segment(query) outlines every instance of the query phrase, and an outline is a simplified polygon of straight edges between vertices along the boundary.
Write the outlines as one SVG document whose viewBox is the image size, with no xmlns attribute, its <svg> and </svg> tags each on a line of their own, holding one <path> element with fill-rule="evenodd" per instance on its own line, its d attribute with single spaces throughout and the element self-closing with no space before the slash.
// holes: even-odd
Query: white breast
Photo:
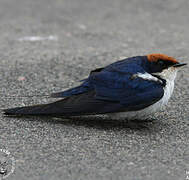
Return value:
<svg viewBox="0 0 189 180">
<path fill-rule="evenodd" d="M 168 72 L 162 72 L 164 73 L 160 75 L 162 76 L 162 78 L 166 79 L 166 86 L 164 88 L 164 94 L 162 98 L 157 102 L 150 106 L 142 110 L 136 111 L 130 111 L 126 112 L 114 113 L 109 114 L 110 118 L 115 119 L 144 119 L 151 114 L 152 114 L 162 109 L 168 102 L 173 92 L 174 86 L 174 80 L 176 77 L 177 71 L 174 69 L 170 70 L 170 67 Z M 171 77 L 170 75 L 171 72 Z M 168 73 L 168 75 L 166 74 Z M 167 76 L 169 75 L 169 77 Z"/>
</svg>

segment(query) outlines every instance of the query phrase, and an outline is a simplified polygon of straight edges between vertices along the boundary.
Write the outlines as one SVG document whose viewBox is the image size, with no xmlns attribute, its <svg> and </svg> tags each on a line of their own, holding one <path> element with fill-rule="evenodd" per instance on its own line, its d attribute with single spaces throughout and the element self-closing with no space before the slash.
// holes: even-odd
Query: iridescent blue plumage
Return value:
<svg viewBox="0 0 189 180">
<path fill-rule="evenodd" d="M 99 85 L 104 83 L 105 82 L 107 86 L 108 87 L 115 88 L 113 87 L 122 88 L 120 87 L 125 88 L 125 83 L 128 83 L 129 78 L 134 74 L 138 72 L 143 73 L 148 69 L 146 66 L 147 59 L 146 56 L 138 56 L 130 58 L 129 58 L 119 61 L 116 62 L 109 65 L 104 68 L 100 68 L 91 72 L 88 78 L 84 80 L 84 81 L 80 86 L 73 88 L 67 90 L 62 92 L 54 93 L 50 96 L 55 97 L 68 97 L 74 95 L 83 93 L 89 91 L 93 89 L 99 84 Z"/>
<path fill-rule="evenodd" d="M 89 76 L 80 86 L 67 90 L 63 92 L 52 94 L 52 97 L 68 97 L 84 93 L 91 91 L 95 91 L 95 98 L 99 100 L 115 102 L 119 103 L 124 106 L 128 110 L 137 110 L 148 106 L 158 100 L 163 96 L 163 87 L 161 82 L 148 81 L 140 78 L 132 78 L 134 74 L 148 72 L 148 68 L 147 64 L 149 64 L 146 56 L 138 56 L 136 57 L 128 58 L 111 64 L 104 68 L 98 69 L 91 72 Z"/>
<path fill-rule="evenodd" d="M 95 69 L 97 70 L 92 71 L 87 79 L 83 80 L 81 85 L 77 87 L 69 89 L 65 91 L 57 93 L 53 93 L 50 97 L 60 98 L 64 98 L 60 100 L 53 103 L 42 105 L 37 105 L 25 107 L 21 107 L 9 109 L 4 110 L 5 114 L 12 115 L 55 115 L 70 116 L 90 114 L 101 114 L 118 112 L 133 111 L 137 111 L 145 108 L 155 103 L 161 99 L 164 94 L 164 90 L 165 82 L 158 80 L 153 80 L 142 78 L 137 74 L 147 75 L 157 79 L 156 77 L 151 75 L 151 72 L 159 72 L 163 68 L 154 61 L 154 55 L 151 62 L 147 56 L 137 56 L 118 61 L 103 68 Z"/>
</svg>

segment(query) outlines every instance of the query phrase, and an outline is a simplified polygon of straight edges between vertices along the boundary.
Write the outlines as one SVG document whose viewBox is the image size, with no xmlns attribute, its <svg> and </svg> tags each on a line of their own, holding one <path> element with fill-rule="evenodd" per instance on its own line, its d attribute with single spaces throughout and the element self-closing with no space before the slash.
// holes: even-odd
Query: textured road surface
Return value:
<svg viewBox="0 0 189 180">
<path fill-rule="evenodd" d="M 183 0 L 132 0 L 40 0 L 36 1 L 28 0 L 0 0 L 0 70 L 1 74 L 0 79 L 1 108 L 5 108 L 38 103 L 45 103 L 53 100 L 45 98 L 5 98 L 5 96 L 24 96 L 40 94 L 47 94 L 77 85 L 80 79 L 85 78 L 92 69 L 106 65 L 120 58 L 151 53 L 164 53 L 177 58 L 182 62 L 189 62 L 189 25 L 188 21 L 189 13 L 189 0 Z M 62 179 L 73 180 L 101 179 L 154 180 L 185 180 L 187 177 L 186 173 L 189 169 L 189 66 L 182 68 L 178 75 L 174 95 L 165 111 L 156 114 L 151 122 L 133 122 L 104 120 L 100 118 L 82 118 L 69 120 L 65 119 L 29 117 L 25 118 L 13 118 L 0 116 L 0 148 L 8 150 L 15 159 L 16 167 L 14 174 L 10 175 L 7 179 L 22 180 L 26 179 L 39 180 L 58 180 Z"/>
</svg>

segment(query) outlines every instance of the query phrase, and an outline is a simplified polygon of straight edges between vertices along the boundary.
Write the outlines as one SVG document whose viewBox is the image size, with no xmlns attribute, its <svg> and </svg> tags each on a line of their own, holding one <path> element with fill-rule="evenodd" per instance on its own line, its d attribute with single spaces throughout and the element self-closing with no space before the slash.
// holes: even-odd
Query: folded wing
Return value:
<svg viewBox="0 0 189 180">
<path fill-rule="evenodd" d="M 109 66 L 92 71 L 87 79 L 79 86 L 68 90 L 63 92 L 52 94 L 52 97 L 63 97 L 64 99 L 51 103 L 43 105 L 38 105 L 25 107 L 21 107 L 9 109 L 4 110 L 5 114 L 10 115 L 52 115 L 73 116 L 95 114 L 100 114 L 117 112 L 128 111 L 134 111 L 142 109 L 151 105 L 156 102 L 162 98 L 164 93 L 163 86 L 160 81 L 146 80 L 139 77 L 132 78 L 135 73 L 138 72 L 143 73 L 145 69 L 142 69 L 140 64 L 132 63 L 129 64 L 129 68 L 125 66 L 128 64 L 126 60 L 126 65 L 124 65 L 124 60 L 113 64 Z"/>
</svg>

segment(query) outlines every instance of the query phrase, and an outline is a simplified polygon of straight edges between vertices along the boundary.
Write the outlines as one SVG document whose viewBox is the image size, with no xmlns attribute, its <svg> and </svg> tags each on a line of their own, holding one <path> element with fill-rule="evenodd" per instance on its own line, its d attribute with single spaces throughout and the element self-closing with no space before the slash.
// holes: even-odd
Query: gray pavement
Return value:
<svg viewBox="0 0 189 180">
<path fill-rule="evenodd" d="M 106 65 L 120 58 L 151 53 L 164 53 L 177 58 L 182 62 L 189 62 L 189 25 L 188 21 L 189 13 L 189 0 L 183 0 L 116 0 L 40 0 L 36 1 L 28 0 L 0 0 L 0 70 L 1 74 L 0 79 L 1 108 L 5 108 L 38 103 L 44 103 L 52 101 L 51 99 L 39 98 L 5 98 L 5 96 L 24 96 L 38 94 L 49 94 L 78 84 L 79 80 L 85 78 L 92 69 Z M 181 70 L 178 75 L 174 95 L 165 111 L 155 114 L 152 122 L 141 123 L 106 120 L 102 118 L 92 118 L 64 119 L 31 117 L 21 118 L 0 117 L 0 149 L 7 149 L 16 160 L 15 171 L 7 179 L 20 180 L 24 179 L 41 180 L 58 180 L 62 179 L 71 180 L 103 179 L 150 180 L 186 180 L 186 171 L 189 171 L 189 90 L 189 65 Z"/>
</svg>

